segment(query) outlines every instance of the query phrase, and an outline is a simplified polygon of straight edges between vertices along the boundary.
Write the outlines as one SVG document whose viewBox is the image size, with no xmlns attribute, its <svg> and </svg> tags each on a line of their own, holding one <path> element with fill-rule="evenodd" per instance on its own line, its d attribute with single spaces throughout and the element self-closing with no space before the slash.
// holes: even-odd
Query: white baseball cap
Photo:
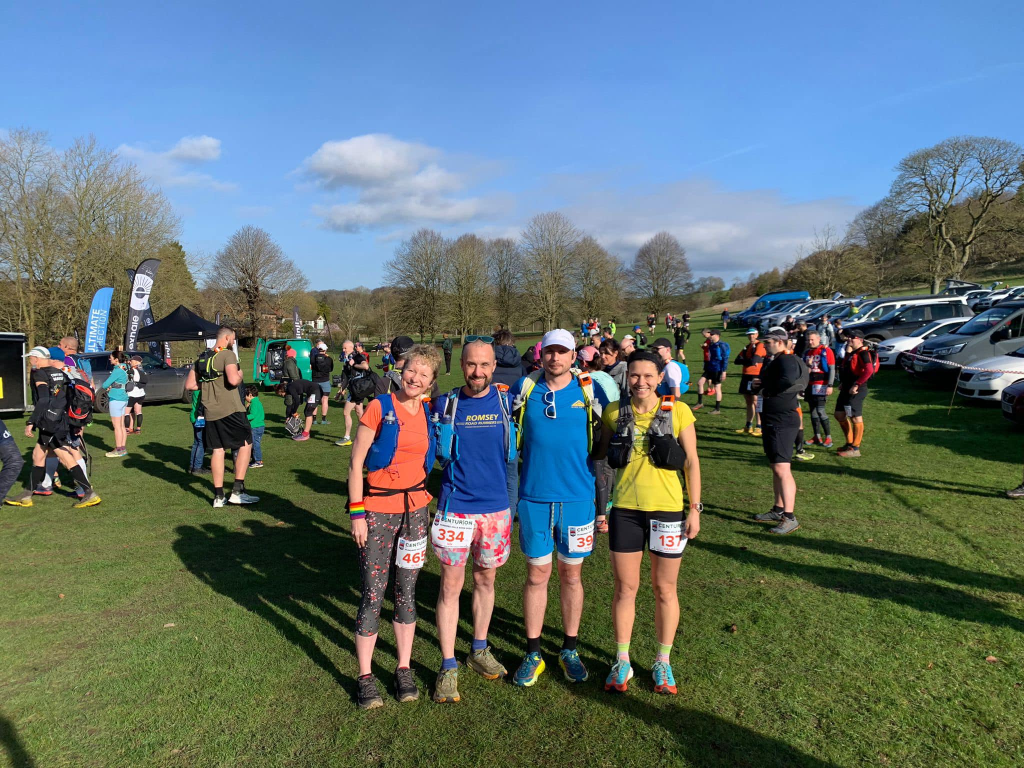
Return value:
<svg viewBox="0 0 1024 768">
<path fill-rule="evenodd" d="M 322 341 L 321 341 L 317 343 L 317 348 L 323 351 L 327 351 L 328 347 L 327 344 Z"/>
<path fill-rule="evenodd" d="M 622 340 L 625 341 L 629 340 L 630 341 L 635 341 L 635 337 L 631 335 L 628 334 L 624 336 Z"/>
<path fill-rule="evenodd" d="M 35 346 L 23 357 L 27 358 L 32 357 L 36 357 L 44 359 L 52 359 L 48 348 L 40 346 Z"/>
<path fill-rule="evenodd" d="M 570 351 L 575 350 L 576 346 L 574 337 L 569 331 L 562 329 L 556 329 L 546 333 L 542 338 L 541 349 L 551 346 L 560 346 Z"/>
</svg>

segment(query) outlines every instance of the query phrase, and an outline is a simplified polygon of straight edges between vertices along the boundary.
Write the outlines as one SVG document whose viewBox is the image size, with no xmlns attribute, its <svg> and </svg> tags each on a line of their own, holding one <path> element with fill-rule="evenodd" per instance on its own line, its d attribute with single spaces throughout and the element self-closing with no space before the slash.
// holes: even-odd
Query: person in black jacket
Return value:
<svg viewBox="0 0 1024 768">
<path fill-rule="evenodd" d="M 769 512 L 756 515 L 755 521 L 778 523 L 769 531 L 774 534 L 788 534 L 800 527 L 794 514 L 796 487 L 791 468 L 795 441 L 802 426 L 802 419 L 798 413 L 798 394 L 805 390 L 809 380 L 806 364 L 788 349 L 788 335 L 783 329 L 769 331 L 765 339 L 765 345 L 771 360 L 754 380 L 754 385 L 763 398 L 762 415 L 762 441 L 765 453 L 772 468 L 775 503 Z"/>
<path fill-rule="evenodd" d="M 493 384 L 503 384 L 510 387 L 527 374 L 520 354 L 515 346 L 515 339 L 510 331 L 503 329 L 494 334 L 494 347 L 496 362 L 493 377 Z"/>
<path fill-rule="evenodd" d="M 318 385 L 322 393 L 320 399 L 321 420 L 314 422 L 325 426 L 330 424 L 327 417 L 331 387 L 331 375 L 334 369 L 334 361 L 327 353 L 328 348 L 326 343 L 319 341 L 312 351 L 311 362 L 311 380 Z"/>
</svg>

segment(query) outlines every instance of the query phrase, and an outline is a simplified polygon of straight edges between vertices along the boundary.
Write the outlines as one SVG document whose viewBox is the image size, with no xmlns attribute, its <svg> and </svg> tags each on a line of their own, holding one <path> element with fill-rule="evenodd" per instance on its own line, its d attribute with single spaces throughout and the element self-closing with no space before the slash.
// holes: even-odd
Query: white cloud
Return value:
<svg viewBox="0 0 1024 768">
<path fill-rule="evenodd" d="M 315 186 L 326 191 L 348 190 L 356 198 L 345 202 L 317 204 L 312 211 L 321 218 L 323 227 L 344 232 L 405 224 L 432 224 L 451 225 L 469 221 L 498 211 L 502 204 L 495 198 L 488 199 L 464 195 L 471 182 L 470 174 L 456 172 L 441 165 L 444 159 L 440 150 L 418 143 L 402 141 L 386 134 L 369 134 L 344 140 L 326 142 L 312 155 L 305 160 L 298 172 L 312 181 Z"/>
<path fill-rule="evenodd" d="M 221 141 L 205 135 L 184 137 L 168 150 L 156 152 L 144 146 L 123 144 L 115 150 L 124 159 L 135 164 L 141 172 L 158 184 L 165 187 L 205 188 L 223 192 L 237 190 L 238 184 L 218 180 L 208 173 L 189 170 L 189 166 L 194 166 L 213 161 L 219 158 L 221 150 Z"/>
</svg>

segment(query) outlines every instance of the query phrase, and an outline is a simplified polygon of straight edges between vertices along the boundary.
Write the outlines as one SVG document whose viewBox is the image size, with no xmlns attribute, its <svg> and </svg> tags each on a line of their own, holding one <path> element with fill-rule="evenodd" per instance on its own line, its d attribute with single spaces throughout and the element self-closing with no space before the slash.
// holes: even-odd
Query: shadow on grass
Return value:
<svg viewBox="0 0 1024 768">
<path fill-rule="evenodd" d="M 5 753 L 12 768 L 33 768 L 35 763 L 22 744 L 11 721 L 0 714 L 0 745 Z"/>
<path fill-rule="evenodd" d="M 741 547 L 705 542 L 701 549 L 759 568 L 772 570 L 841 593 L 852 593 L 878 600 L 885 600 L 924 612 L 931 613 L 960 621 L 967 621 L 1012 629 L 1019 632 L 1024 631 L 1024 620 L 1005 613 L 1000 603 L 970 595 L 958 590 L 936 584 L 902 580 L 878 574 L 860 572 L 849 569 L 794 562 L 768 556 Z M 772 544 L 787 545 L 789 539 L 772 540 Z"/>
</svg>

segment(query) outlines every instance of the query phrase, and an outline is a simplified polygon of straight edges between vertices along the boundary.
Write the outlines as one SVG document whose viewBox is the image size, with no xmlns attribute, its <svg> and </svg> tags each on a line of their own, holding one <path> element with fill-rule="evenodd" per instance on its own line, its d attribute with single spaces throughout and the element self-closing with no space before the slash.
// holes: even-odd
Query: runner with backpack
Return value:
<svg viewBox="0 0 1024 768">
<path fill-rule="evenodd" d="M 325 426 L 330 424 L 327 418 L 331 388 L 331 375 L 334 369 L 334 362 L 328 353 L 328 348 L 326 343 L 319 341 L 315 347 L 310 361 L 311 365 L 311 380 L 317 384 L 321 391 L 321 395 L 319 399 L 319 405 L 321 416 L 317 423 Z"/>
<path fill-rule="evenodd" d="M 840 392 L 836 406 L 835 416 L 846 438 L 846 445 L 838 451 L 836 455 L 844 458 L 861 457 L 860 447 L 864 432 L 863 409 L 868 392 L 868 382 L 873 375 L 878 372 L 880 364 L 876 352 L 865 344 L 863 333 L 857 329 L 845 330 L 847 341 L 846 355 L 839 364 Z"/>
<path fill-rule="evenodd" d="M 644 547 L 650 548 L 652 586 L 655 596 L 655 628 L 659 650 L 652 668 L 655 692 L 675 695 L 677 691 L 669 657 L 680 619 L 677 582 L 685 542 L 696 537 L 700 527 L 701 476 L 696 444 L 695 419 L 689 407 L 671 395 L 657 394 L 667 363 L 662 356 L 637 350 L 628 360 L 630 399 L 611 404 L 604 410 L 600 455 L 604 455 L 617 474 L 610 520 L 609 546 L 614 580 L 612 611 L 617 656 L 605 683 L 605 691 L 625 692 L 634 674 L 629 654 Z M 688 514 L 683 512 L 686 506 L 680 472 L 689 498 Z"/>
<path fill-rule="evenodd" d="M 351 433 L 352 429 L 352 413 L 354 410 L 361 419 L 364 413 L 364 402 L 373 398 L 373 384 L 370 375 L 370 366 L 368 358 L 362 350 L 362 345 L 346 339 L 342 345 L 342 360 L 347 387 L 346 400 L 344 407 L 345 434 L 342 439 L 336 441 L 335 445 L 340 446 L 352 445 Z"/>
<path fill-rule="evenodd" d="M 362 596 L 356 619 L 356 653 L 358 662 L 357 703 L 362 710 L 384 706 L 371 665 L 378 632 L 381 609 L 390 574 L 394 571 L 394 629 L 398 660 L 395 681 L 398 702 L 415 701 L 419 695 L 410 667 L 416 619 L 415 583 L 425 561 L 429 524 L 427 507 L 432 498 L 425 485 L 435 459 L 436 442 L 429 405 L 425 398 L 437 376 L 442 358 L 434 346 L 414 345 L 408 352 L 402 374 L 402 387 L 395 393 L 375 396 L 360 421 L 353 449 L 348 479 L 349 507 L 353 539 L 358 547 L 362 579 Z"/>
</svg>

